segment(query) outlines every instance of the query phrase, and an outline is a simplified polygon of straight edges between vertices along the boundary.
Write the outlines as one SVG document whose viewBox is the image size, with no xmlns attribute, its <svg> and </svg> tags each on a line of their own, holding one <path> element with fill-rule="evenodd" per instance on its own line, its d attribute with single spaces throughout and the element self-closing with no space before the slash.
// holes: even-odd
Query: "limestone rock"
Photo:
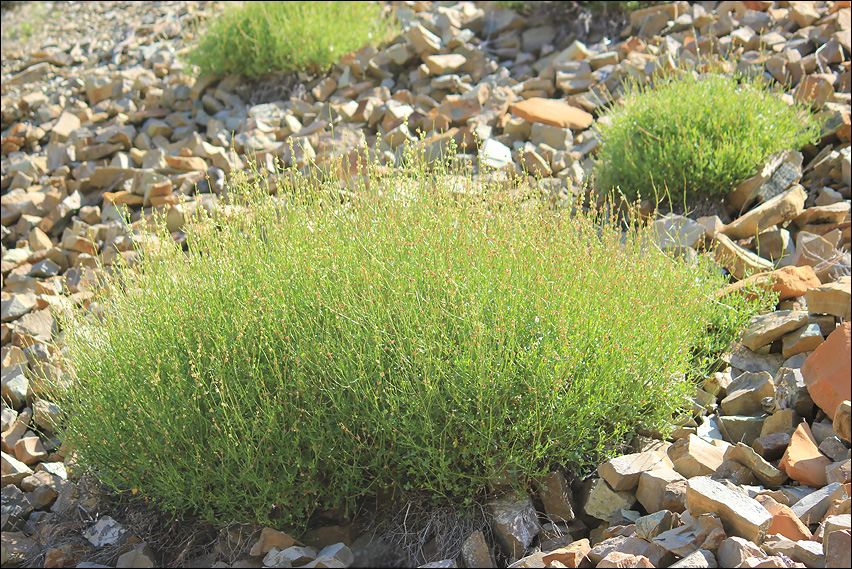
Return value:
<svg viewBox="0 0 852 569">
<path fill-rule="evenodd" d="M 672 553 L 682 557 L 700 549 L 712 551 L 717 551 L 727 537 L 721 521 L 715 514 L 706 513 L 699 515 L 691 522 L 662 533 L 653 539 L 653 543 L 658 544 Z"/>
<path fill-rule="evenodd" d="M 598 568 L 651 568 L 656 567 L 648 558 L 642 555 L 634 555 L 613 551 L 606 555 L 596 566 Z"/>
<path fill-rule="evenodd" d="M 732 536 L 725 540 L 719 549 L 717 555 L 717 560 L 721 567 L 737 567 L 749 558 L 765 559 L 766 555 L 755 543 L 737 536 Z"/>
<path fill-rule="evenodd" d="M 787 478 L 786 473 L 776 468 L 765 460 L 750 446 L 738 442 L 737 444 L 729 448 L 724 455 L 726 460 L 730 459 L 738 462 L 749 468 L 749 469 L 762 484 L 769 487 L 775 487 L 779 486 L 785 482 Z"/>
<path fill-rule="evenodd" d="M 601 520 L 608 520 L 617 512 L 621 509 L 628 509 L 636 502 L 636 498 L 632 494 L 625 492 L 615 492 L 603 478 L 594 478 L 584 483 L 583 494 L 583 511 L 588 515 Z"/>
<path fill-rule="evenodd" d="M 671 468 L 662 468 L 641 473 L 636 493 L 636 498 L 642 505 L 646 511 L 652 512 L 656 512 L 663 509 L 663 498 L 668 484 L 677 481 L 686 481 L 685 477 Z"/>
<path fill-rule="evenodd" d="M 852 548 L 852 531 L 848 530 L 841 530 L 832 532 L 827 534 L 824 540 L 825 568 L 846 568 L 849 564 L 849 553 Z"/>
<path fill-rule="evenodd" d="M 14 448 L 16 457 L 25 464 L 32 465 L 46 458 L 48 454 L 38 436 L 33 433 L 29 433 L 16 442 Z"/>
<path fill-rule="evenodd" d="M 772 380 L 772 376 L 767 372 L 751 373 L 747 372 L 742 374 L 730 383 L 727 389 L 728 395 L 720 403 L 721 409 L 725 415 L 746 415 L 762 411 L 761 400 L 766 397 L 772 397 L 775 393 L 775 387 Z"/>
<path fill-rule="evenodd" d="M 513 104 L 509 107 L 510 112 L 532 123 L 538 123 L 577 130 L 584 130 L 592 124 L 594 116 L 582 110 L 557 100 L 533 97 L 524 101 Z"/>
<path fill-rule="evenodd" d="M 717 262 L 723 267 L 728 270 L 733 277 L 740 280 L 752 275 L 762 272 L 767 272 L 773 268 L 772 263 L 745 249 L 736 244 L 728 237 L 722 233 L 718 233 L 715 237 L 715 246 L 714 251 Z"/>
<path fill-rule="evenodd" d="M 115 543 L 124 537 L 126 531 L 123 526 L 107 515 L 98 520 L 95 524 L 88 528 L 83 536 L 97 548 Z"/>
<path fill-rule="evenodd" d="M 791 478 L 812 487 L 821 487 L 826 485 L 825 468 L 832 463 L 828 458 L 822 455 L 807 423 L 801 423 L 791 437 L 791 441 L 782 458 L 779 468 L 786 471 L 787 475 Z"/>
<path fill-rule="evenodd" d="M 2 542 L 2 562 L 4 566 L 17 566 L 23 563 L 37 546 L 36 541 L 22 533 L 11 531 L 3 531 L 0 535 Z"/>
<path fill-rule="evenodd" d="M 544 478 L 538 485 L 538 490 L 539 496 L 549 517 L 556 522 L 569 522 L 574 520 L 574 506 L 570 486 L 562 473 L 558 471 L 554 471 L 547 474 Z"/>
<path fill-rule="evenodd" d="M 752 317 L 748 324 L 747 330 L 743 333 L 742 344 L 749 349 L 756 350 L 779 339 L 786 334 L 797 329 L 808 322 L 807 312 L 783 310 Z"/>
<path fill-rule="evenodd" d="M 474 568 L 483 568 L 496 566 L 491 550 L 486 541 L 484 535 L 481 531 L 477 530 L 472 533 L 462 544 L 462 556 L 465 567 Z"/>
<path fill-rule="evenodd" d="M 266 527 L 262 529 L 260 537 L 256 543 L 252 547 L 249 553 L 252 556 L 259 556 L 264 555 L 269 552 L 272 548 L 276 548 L 280 550 L 284 550 L 294 545 L 301 545 L 299 542 L 283 532 Z"/>
<path fill-rule="evenodd" d="M 541 529 L 541 527 L 529 496 L 521 498 L 510 494 L 492 501 L 488 505 L 493 514 L 492 528 L 497 539 L 507 556 L 518 558 L 522 557 L 527 548 Z"/>
<path fill-rule="evenodd" d="M 687 484 L 687 506 L 690 513 L 694 516 L 706 513 L 713 513 L 719 516 L 729 535 L 736 535 L 760 544 L 772 522 L 772 515 L 759 503 L 746 495 L 731 490 L 722 484 L 707 477 L 696 477 L 689 480 Z"/>
<path fill-rule="evenodd" d="M 151 568 L 159 566 L 153 549 L 144 543 L 129 551 L 121 555 L 116 562 L 116 568 Z"/>
<path fill-rule="evenodd" d="M 839 403 L 834 414 L 833 426 L 839 437 L 840 438 L 848 443 L 852 442 L 852 402 L 846 400 Z"/>
<path fill-rule="evenodd" d="M 612 459 L 598 466 L 597 472 L 609 485 L 615 492 L 632 490 L 638 485 L 640 476 L 643 472 L 662 467 L 672 468 L 673 464 L 667 455 L 654 451 L 623 455 Z"/>
<path fill-rule="evenodd" d="M 820 326 L 816 323 L 809 323 L 794 331 L 787 334 L 782 337 L 782 354 L 785 358 L 789 358 L 797 354 L 813 351 L 824 342 Z"/>
<path fill-rule="evenodd" d="M 807 301 L 809 311 L 813 313 L 828 314 L 841 318 L 849 318 L 850 304 L 852 301 L 852 280 L 848 276 L 840 279 L 839 281 L 809 288 L 805 294 Z"/>
<path fill-rule="evenodd" d="M 812 267 L 806 265 L 801 267 L 784 267 L 776 270 L 763 273 L 758 273 L 724 288 L 721 294 L 729 294 L 733 292 L 743 291 L 746 287 L 755 286 L 767 290 L 778 292 L 778 302 L 805 295 L 809 289 L 820 286 L 821 282 L 817 277 Z"/>
<path fill-rule="evenodd" d="M 589 540 L 585 538 L 574 542 L 569 545 L 550 552 L 544 555 L 542 559 L 546 566 L 552 566 L 551 564 L 556 561 L 562 564 L 566 567 L 573 568 L 583 567 L 588 559 L 588 556 L 591 549 Z"/>
<path fill-rule="evenodd" d="M 671 568 L 692 568 L 697 569 L 714 568 L 719 567 L 716 557 L 712 552 L 702 549 L 700 549 L 684 557 L 677 562 L 669 566 Z"/>
<path fill-rule="evenodd" d="M 672 460 L 675 471 L 687 478 L 712 474 L 723 462 L 724 450 L 717 446 L 711 444 L 692 434 L 687 437 L 676 442 L 668 451 L 668 456 Z"/>
<path fill-rule="evenodd" d="M 754 498 L 769 511 L 773 518 L 773 522 L 767 531 L 770 534 L 775 534 L 782 535 L 794 541 L 811 539 L 812 535 L 808 528 L 789 507 L 776 501 L 771 497 L 766 495 L 762 495 Z"/>
<path fill-rule="evenodd" d="M 842 401 L 852 399 L 852 385 L 849 380 L 851 373 L 850 369 L 852 358 L 852 323 L 844 322 L 810 355 L 802 368 L 802 373 L 810 394 L 816 404 L 831 418 Z"/>
<path fill-rule="evenodd" d="M 590 550 L 588 555 L 590 560 L 594 563 L 600 564 L 602 560 L 614 553 L 618 553 L 626 555 L 644 557 L 653 567 L 666 566 L 674 559 L 667 549 L 656 543 L 650 543 L 634 535 L 617 535 L 603 540 Z"/>
<path fill-rule="evenodd" d="M 809 526 L 820 522 L 828 511 L 831 503 L 836 499 L 844 500 L 849 498 L 845 485 L 835 483 L 826 485 L 821 488 L 806 495 L 791 506 L 793 513 L 805 524 Z"/>
<path fill-rule="evenodd" d="M 36 295 L 31 293 L 9 294 L 4 292 L 2 303 L 2 321 L 7 322 L 15 320 L 28 313 L 37 307 Z"/>
<path fill-rule="evenodd" d="M 317 558 L 317 552 L 313 548 L 297 546 L 293 545 L 283 550 L 273 547 L 269 551 L 264 557 L 263 561 L 264 565 L 272 567 L 284 567 L 303 566 Z"/>
<path fill-rule="evenodd" d="M 665 510 L 661 510 L 652 514 L 638 518 L 635 523 L 637 535 L 643 539 L 650 542 L 659 534 L 671 530 L 673 521 L 672 512 Z"/>
<path fill-rule="evenodd" d="M 324 558 L 332 558 L 340 562 L 347 567 L 351 566 L 355 560 L 354 555 L 349 547 L 342 542 L 339 542 L 322 548 L 317 555 L 317 560 Z"/>
<path fill-rule="evenodd" d="M 802 213 L 807 195 L 803 187 L 797 184 L 789 189 L 758 206 L 725 227 L 722 232 L 731 239 L 741 239 L 754 236 L 768 228 L 782 222 L 794 219 Z"/>
<path fill-rule="evenodd" d="M 800 369 L 793 369 L 785 367 L 779 369 L 775 377 L 776 392 L 775 396 L 776 400 L 781 402 L 782 406 L 791 409 L 800 416 L 805 417 L 809 417 L 813 416 L 814 404 L 803 375 Z M 790 435 L 795 428 L 795 424 L 790 432 Z"/>
<path fill-rule="evenodd" d="M 660 248 L 665 250 L 675 248 L 696 247 L 706 233 L 705 228 L 699 223 L 681 215 L 669 214 L 664 217 L 653 222 L 651 232 Z"/>
</svg>

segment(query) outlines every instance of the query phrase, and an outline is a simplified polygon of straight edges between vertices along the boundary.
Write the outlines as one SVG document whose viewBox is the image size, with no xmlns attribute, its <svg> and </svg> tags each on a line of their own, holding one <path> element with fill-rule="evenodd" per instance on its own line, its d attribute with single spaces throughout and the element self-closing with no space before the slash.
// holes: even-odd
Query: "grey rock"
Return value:
<svg viewBox="0 0 852 569">
<path fill-rule="evenodd" d="M 122 525 L 109 516 L 104 516 L 86 530 L 83 536 L 96 547 L 101 547 L 115 543 L 122 539 L 127 532 Z"/>
<path fill-rule="evenodd" d="M 849 498 L 843 485 L 838 483 L 832 483 L 803 497 L 791 506 L 792 511 L 807 525 L 819 523 L 825 515 L 829 507 L 834 499 L 845 499 Z"/>
<path fill-rule="evenodd" d="M 511 493 L 487 503 L 493 514 L 492 523 L 492 528 L 497 539 L 507 556 L 518 558 L 522 556 L 537 534 L 541 531 L 541 527 L 529 496 L 518 497 Z"/>
</svg>

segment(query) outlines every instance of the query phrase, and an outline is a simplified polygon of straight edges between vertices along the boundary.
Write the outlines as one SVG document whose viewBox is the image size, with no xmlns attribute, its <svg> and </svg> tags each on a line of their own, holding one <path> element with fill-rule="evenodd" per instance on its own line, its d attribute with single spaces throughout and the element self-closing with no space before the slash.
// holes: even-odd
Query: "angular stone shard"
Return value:
<svg viewBox="0 0 852 569">
<path fill-rule="evenodd" d="M 708 443 L 695 435 L 690 434 L 689 436 L 676 442 L 668 451 L 668 456 L 672 460 L 675 471 L 687 478 L 712 474 L 723 462 L 724 450 L 718 446 Z"/>
<path fill-rule="evenodd" d="M 704 513 L 713 513 L 719 516 L 729 535 L 736 535 L 752 541 L 758 544 L 762 542 L 773 519 L 771 514 L 758 502 L 744 494 L 729 489 L 724 485 L 707 477 L 698 477 L 690 479 L 687 483 L 687 508 L 694 517 Z"/>
<path fill-rule="evenodd" d="M 782 310 L 763 315 L 759 315 L 752 317 L 748 324 L 747 330 L 743 333 L 742 344 L 749 349 L 754 351 L 779 339 L 786 334 L 795 330 L 808 323 L 808 312 L 798 311 Z"/>
<path fill-rule="evenodd" d="M 834 315 L 839 318 L 849 318 L 850 304 L 852 301 L 852 279 L 847 276 L 835 282 L 825 284 L 812 287 L 805 293 L 809 312 L 813 313 Z"/>
<path fill-rule="evenodd" d="M 704 549 L 700 549 L 684 557 L 677 562 L 669 566 L 672 569 L 688 568 L 692 569 L 705 568 L 715 568 L 720 566 L 712 552 Z"/>
<path fill-rule="evenodd" d="M 643 472 L 640 476 L 636 494 L 637 499 L 648 512 L 656 512 L 663 509 L 664 497 L 666 487 L 669 483 L 677 481 L 686 481 L 685 477 L 671 468 L 664 468 Z"/>
<path fill-rule="evenodd" d="M 793 513 L 805 524 L 809 526 L 820 522 L 827 513 L 831 503 L 835 500 L 844 500 L 849 498 L 845 485 L 837 483 L 833 483 L 825 486 L 805 496 L 791 506 Z"/>
<path fill-rule="evenodd" d="M 482 532 L 478 530 L 472 533 L 465 541 L 462 545 L 462 556 L 465 567 L 474 568 L 484 568 L 497 566 L 495 560 Z"/>
<path fill-rule="evenodd" d="M 594 563 L 599 563 L 608 556 L 615 552 L 633 556 L 641 556 L 647 559 L 655 567 L 667 566 L 673 559 L 667 549 L 658 544 L 649 542 L 633 535 L 616 535 L 597 544 L 589 553 L 589 559 Z"/>
<path fill-rule="evenodd" d="M 772 270 L 774 267 L 772 263 L 749 251 L 741 247 L 735 243 L 728 237 L 721 233 L 715 235 L 715 244 L 714 251 L 717 262 L 723 267 L 736 279 L 740 280 L 755 274 Z"/>
<path fill-rule="evenodd" d="M 802 296 L 811 288 L 820 286 L 822 284 L 811 266 L 806 265 L 801 267 L 786 267 L 773 271 L 753 275 L 748 278 L 727 286 L 720 291 L 720 296 L 737 292 L 750 296 L 745 291 L 748 287 L 753 286 L 777 292 L 779 302 Z"/>
<path fill-rule="evenodd" d="M 817 323 L 810 323 L 782 337 L 782 354 L 785 358 L 789 358 L 797 354 L 814 351 L 824 341 L 820 327 Z"/>
<path fill-rule="evenodd" d="M 564 475 L 557 470 L 546 475 L 542 481 L 538 484 L 539 490 L 538 489 L 539 496 L 543 503 L 546 512 L 554 522 L 569 522 L 574 520 L 574 506 L 570 486 Z"/>
<path fill-rule="evenodd" d="M 848 443 L 852 442 L 852 401 L 844 400 L 838 406 L 835 412 L 833 423 L 833 427 L 839 438 Z"/>
<path fill-rule="evenodd" d="M 663 249 L 694 247 L 704 238 L 706 231 L 704 227 L 699 223 L 681 215 L 669 214 L 664 217 L 653 222 L 651 231 L 658 245 Z"/>
<path fill-rule="evenodd" d="M 519 497 L 510 494 L 492 501 L 488 505 L 493 513 L 492 528 L 497 539 L 507 556 L 521 558 L 537 534 L 541 531 L 541 527 L 529 496 Z"/>
<path fill-rule="evenodd" d="M 773 517 L 773 521 L 771 527 L 767 530 L 767 534 L 775 534 L 782 535 L 794 541 L 812 539 L 812 534 L 808 528 L 788 506 L 778 502 L 768 495 L 759 495 L 755 499 L 762 504 Z"/>
<path fill-rule="evenodd" d="M 573 568 L 583 567 L 587 559 L 591 549 L 589 540 L 584 538 L 574 542 L 567 546 L 550 552 L 544 555 L 542 559 L 546 566 L 553 566 L 551 565 L 555 560 L 566 567 Z M 489 565 L 492 567 L 496 565 Z"/>
<path fill-rule="evenodd" d="M 635 523 L 637 535 L 643 539 L 650 542 L 657 536 L 662 533 L 671 529 L 673 520 L 672 512 L 665 510 L 661 510 L 652 514 L 638 518 Z"/>
<path fill-rule="evenodd" d="M 122 539 L 126 531 L 123 526 L 109 516 L 99 518 L 98 522 L 86 530 L 83 536 L 96 547 L 101 547 L 112 544 Z"/>
<path fill-rule="evenodd" d="M 786 450 L 778 467 L 785 471 L 789 477 L 803 484 L 813 487 L 821 487 L 826 485 L 825 468 L 831 464 L 831 460 L 822 455 L 807 423 L 803 422 L 797 428 L 791 437 L 791 441 Z"/>
<path fill-rule="evenodd" d="M 813 417 L 814 404 L 801 371 L 801 369 L 794 369 L 783 367 L 778 370 L 774 380 L 776 390 L 775 399 L 780 402 L 782 406 L 793 410 L 801 417 Z"/>
<path fill-rule="evenodd" d="M 838 530 L 827 534 L 824 540 L 825 568 L 844 568 L 849 566 L 850 562 L 850 550 L 852 550 L 852 531 L 848 530 Z"/>
<path fill-rule="evenodd" d="M 787 474 L 773 466 L 765 460 L 751 447 L 742 443 L 738 443 L 726 450 L 725 459 L 734 460 L 747 467 L 763 485 L 770 487 L 777 487 L 783 484 L 787 479 Z"/>
<path fill-rule="evenodd" d="M 613 490 L 603 478 L 595 478 L 585 482 L 583 490 L 583 509 L 586 514 L 601 520 L 608 520 L 621 509 L 629 509 L 636 502 L 636 498 L 631 494 L 627 492 L 617 492 Z"/>
<path fill-rule="evenodd" d="M 554 99 L 546 99 L 534 97 L 524 101 L 510 105 L 509 110 L 514 114 L 532 123 L 540 123 L 577 130 L 585 130 L 592 124 L 594 117 L 590 114 L 580 109 Z"/>
<path fill-rule="evenodd" d="M 284 550 L 294 545 L 301 545 L 299 542 L 283 532 L 266 527 L 262 529 L 260 537 L 256 543 L 252 547 L 249 553 L 253 556 L 259 556 L 264 555 L 269 552 L 272 548 L 276 548 L 280 550 Z"/>
<path fill-rule="evenodd" d="M 816 404 L 832 419 L 838 406 L 842 401 L 852 399 L 852 385 L 849 380 L 852 368 L 852 323 L 844 322 L 810 355 L 802 368 L 802 373 L 810 394 Z"/>
<path fill-rule="evenodd" d="M 634 489 L 638 484 L 640 476 L 643 472 L 663 467 L 672 468 L 673 464 L 667 455 L 654 451 L 623 455 L 612 459 L 598 466 L 597 472 L 610 486 L 614 491 L 626 491 Z"/>
<path fill-rule="evenodd" d="M 804 188 L 797 184 L 789 189 L 758 206 L 729 224 L 723 229 L 723 233 L 732 239 L 741 239 L 754 236 L 762 231 L 779 223 L 796 218 L 802 213 L 807 195 Z"/>
<path fill-rule="evenodd" d="M 775 392 L 772 375 L 767 372 L 751 373 L 745 372 L 731 382 L 727 389 L 728 395 L 720 403 L 724 415 L 747 415 L 762 412 L 761 399 L 774 396 Z"/>
<path fill-rule="evenodd" d="M 653 542 L 678 556 L 686 556 L 700 549 L 712 551 L 717 551 L 727 537 L 721 521 L 715 514 L 706 513 L 699 515 L 691 522 L 662 533 L 654 538 Z"/>
<path fill-rule="evenodd" d="M 642 555 L 635 555 L 614 551 L 606 555 L 595 567 L 603 569 L 616 568 L 648 568 L 653 569 L 655 566 L 650 559 Z"/>
</svg>

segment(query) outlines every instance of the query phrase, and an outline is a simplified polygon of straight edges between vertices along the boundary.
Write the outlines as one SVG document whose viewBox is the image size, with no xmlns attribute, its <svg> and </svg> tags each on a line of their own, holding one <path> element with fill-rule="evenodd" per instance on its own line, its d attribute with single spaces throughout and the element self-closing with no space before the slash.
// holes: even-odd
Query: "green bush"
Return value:
<svg viewBox="0 0 852 569">
<path fill-rule="evenodd" d="M 713 74 L 697 77 L 688 73 L 682 75 L 670 75 L 657 81 L 653 86 L 632 86 L 607 115 L 609 119 L 599 120 L 600 146 L 596 167 L 596 186 L 603 191 L 618 190 L 626 199 L 651 198 L 658 203 L 666 197 L 673 201 L 689 203 L 695 198 L 726 194 L 755 171 L 769 156 L 783 150 L 796 149 L 815 141 L 819 133 L 819 126 L 807 108 L 800 104 L 790 105 L 777 96 L 777 91 L 765 85 L 761 77 L 750 79 Z"/>
<path fill-rule="evenodd" d="M 641 229 L 623 233 L 594 216 L 553 211 L 519 191 L 511 193 L 440 165 L 431 171 L 412 163 L 391 178 L 375 178 L 346 203 L 320 179 L 305 179 L 272 197 L 245 183 L 237 183 L 231 208 L 187 227 L 187 252 L 173 243 L 161 225 L 158 239 L 144 239 L 138 266 L 118 270 L 89 314 L 69 314 L 63 319 L 69 368 L 76 379 L 58 400 L 69 415 L 65 437 L 82 461 L 118 490 L 137 489 L 169 511 L 193 511 L 208 520 L 256 522 L 282 528 L 303 525 L 314 510 L 354 504 L 360 497 L 387 492 L 399 497 L 421 492 L 462 505 L 482 497 L 491 476 L 507 467 L 521 472 L 520 484 L 558 464 L 576 463 L 587 471 L 639 426 L 664 429 L 693 386 L 686 378 L 693 362 L 690 346 L 704 339 L 707 323 L 723 323 L 712 331 L 727 343 L 739 321 L 756 307 L 712 300 L 723 278 L 706 263 L 686 264 L 662 253 Z M 275 504 L 284 517 L 269 518 Z"/>
<path fill-rule="evenodd" d="M 613 1 L 597 0 L 592 1 L 586 1 L 580 2 L 582 5 L 596 11 L 615 10 L 626 14 L 633 11 L 661 4 L 664 4 L 668 2 L 641 0 Z"/>
<path fill-rule="evenodd" d="M 390 25 L 382 15 L 382 5 L 378 2 L 314 2 L 261 1 L 245 3 L 243 7 L 229 9 L 203 37 L 187 58 L 189 62 L 198 65 L 202 71 L 220 74 L 234 73 L 254 78 L 275 72 L 308 71 L 313 73 L 325 71 L 347 53 L 361 48 L 370 43 L 378 44 L 387 37 L 391 29 Z"/>
</svg>

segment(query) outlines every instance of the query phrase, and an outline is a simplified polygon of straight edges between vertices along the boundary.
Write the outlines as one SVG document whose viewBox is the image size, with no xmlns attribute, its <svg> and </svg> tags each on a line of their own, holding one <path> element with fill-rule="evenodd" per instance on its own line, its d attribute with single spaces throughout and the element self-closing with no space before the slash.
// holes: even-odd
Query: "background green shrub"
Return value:
<svg viewBox="0 0 852 569">
<path fill-rule="evenodd" d="M 632 86 L 607 114 L 608 118 L 596 122 L 601 136 L 596 168 L 596 187 L 605 192 L 615 189 L 628 199 L 649 198 L 658 203 L 665 197 L 676 203 L 689 202 L 695 198 L 726 194 L 750 175 L 771 155 L 783 150 L 796 149 L 815 141 L 819 133 L 819 125 L 807 108 L 800 104 L 790 105 L 779 97 L 777 91 L 764 84 L 762 77 L 751 79 L 715 74 L 699 76 L 687 73 L 681 75 L 669 75 L 650 86 Z"/>
<path fill-rule="evenodd" d="M 370 43 L 377 44 L 386 39 L 391 29 L 389 22 L 382 16 L 382 2 L 343 2 L 259 1 L 245 3 L 242 7 L 229 9 L 200 40 L 198 46 L 188 55 L 188 61 L 199 66 L 203 72 L 222 74 L 235 73 L 254 78 L 275 72 L 308 71 L 314 73 L 326 70 L 348 52 L 359 49 Z"/>
<path fill-rule="evenodd" d="M 121 490 L 135 488 L 169 511 L 193 511 L 210 520 L 254 522 L 283 528 L 305 523 L 314 509 L 353 504 L 359 497 L 387 491 L 399 496 L 419 491 L 463 505 L 483 495 L 489 477 L 510 464 L 522 473 L 521 483 L 569 460 L 588 470 L 640 425 L 664 429 L 693 385 L 685 378 L 693 361 L 691 350 L 712 321 L 725 343 L 736 331 L 734 313 L 752 314 L 756 306 L 712 300 L 723 279 L 704 262 L 688 265 L 663 254 L 640 229 L 625 233 L 591 216 L 554 211 L 466 177 L 409 165 L 401 174 L 361 189 L 358 200 L 344 205 L 316 180 L 304 180 L 289 197 L 269 197 L 245 183 L 237 183 L 233 212 L 187 228 L 188 252 L 173 244 L 162 225 L 159 240 L 146 240 L 139 266 L 118 271 L 96 313 L 65 317 L 68 363 L 77 380 L 58 400 L 70 414 L 65 435 L 84 463 L 98 470 L 103 480 Z M 269 519 L 273 504 L 280 506 L 283 518 Z"/>
</svg>

